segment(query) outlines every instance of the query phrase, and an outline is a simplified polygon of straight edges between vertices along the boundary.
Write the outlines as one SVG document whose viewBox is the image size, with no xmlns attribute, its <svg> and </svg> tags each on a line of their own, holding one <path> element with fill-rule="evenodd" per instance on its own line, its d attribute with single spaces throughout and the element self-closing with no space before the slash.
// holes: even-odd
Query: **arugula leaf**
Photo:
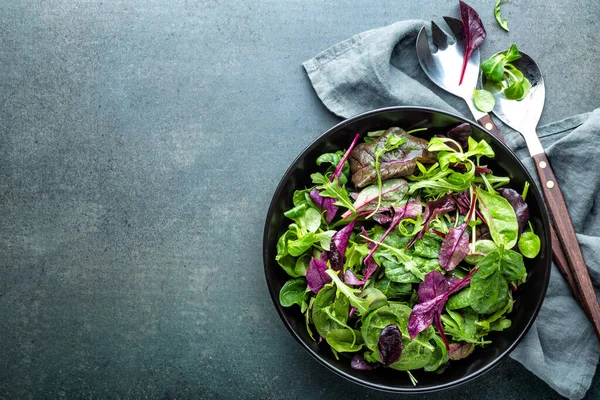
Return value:
<svg viewBox="0 0 600 400">
<path fill-rule="evenodd" d="M 483 112 L 488 113 L 492 111 L 495 105 L 495 99 L 491 92 L 485 90 L 481 90 L 475 89 L 473 95 L 474 103 L 477 109 Z"/>
<path fill-rule="evenodd" d="M 509 30 L 508 26 L 508 22 L 506 18 L 502 19 L 501 14 L 500 5 L 502 4 L 502 0 L 497 0 L 494 9 L 494 13 L 496 20 L 502 29 L 503 29 L 508 32 Z"/>
<path fill-rule="evenodd" d="M 313 182 L 318 185 L 317 189 L 321 190 L 320 195 L 324 197 L 328 197 L 333 198 L 337 200 L 335 205 L 342 206 L 352 211 L 352 212 L 356 212 L 348 193 L 344 185 L 340 185 L 338 180 L 336 177 L 332 182 L 320 173 L 315 173 L 310 175 Z"/>
</svg>

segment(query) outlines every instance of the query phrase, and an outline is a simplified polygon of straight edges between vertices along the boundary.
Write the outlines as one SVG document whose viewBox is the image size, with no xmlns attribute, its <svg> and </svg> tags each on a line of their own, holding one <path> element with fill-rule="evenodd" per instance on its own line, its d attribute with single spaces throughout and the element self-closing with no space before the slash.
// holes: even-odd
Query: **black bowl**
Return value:
<svg viewBox="0 0 600 400">
<path fill-rule="evenodd" d="M 418 381 L 417 387 L 412 385 L 406 373 L 390 369 L 379 368 L 373 371 L 358 371 L 351 368 L 349 360 L 342 357 L 337 361 L 326 343 L 319 344 L 311 339 L 306 330 L 304 317 L 297 306 L 285 308 L 279 304 L 279 290 L 289 278 L 275 260 L 277 239 L 286 231 L 290 222 L 282 214 L 292 207 L 292 194 L 297 189 L 313 186 L 309 175 L 318 170 L 314 160 L 322 153 L 347 148 L 356 133 L 364 135 L 368 132 L 398 126 L 407 130 L 416 127 L 428 127 L 427 131 L 419 132 L 415 135 L 429 139 L 434 133 L 445 133 L 450 128 L 464 122 L 472 123 L 474 139 L 487 141 L 495 151 L 496 157 L 489 165 L 497 174 L 511 177 L 510 186 L 521 192 L 526 181 L 533 183 L 533 179 L 520 161 L 509 148 L 481 127 L 461 117 L 434 109 L 410 107 L 391 107 L 367 112 L 341 122 L 323 134 L 304 150 L 291 165 L 279 183 L 268 210 L 263 239 L 263 255 L 266 280 L 273 301 L 283 321 L 291 333 L 308 352 L 326 367 L 353 382 L 376 389 L 394 392 L 415 393 L 429 392 L 449 388 L 468 381 L 491 369 L 513 350 L 524 336 L 536 317 L 544 299 L 549 280 L 551 260 L 551 241 L 549 233 L 549 219 L 543 199 L 537 187 L 532 183 L 527 199 L 532 224 L 541 241 L 541 253 L 533 260 L 525 260 L 529 279 L 513 293 L 515 304 L 511 314 L 512 326 L 501 332 L 492 332 L 488 337 L 493 343 L 483 348 L 477 348 L 471 356 L 459 361 L 452 361 L 450 366 L 442 374 L 420 371 L 412 372 Z"/>
</svg>

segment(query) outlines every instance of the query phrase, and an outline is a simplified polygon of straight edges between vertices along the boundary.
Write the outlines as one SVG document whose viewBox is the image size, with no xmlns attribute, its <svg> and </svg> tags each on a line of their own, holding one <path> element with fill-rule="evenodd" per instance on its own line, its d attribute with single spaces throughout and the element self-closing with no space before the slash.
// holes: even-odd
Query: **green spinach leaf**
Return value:
<svg viewBox="0 0 600 400">
<path fill-rule="evenodd" d="M 495 193 L 491 193 L 478 187 L 476 191 L 479 202 L 479 208 L 489 228 L 491 236 L 497 246 L 511 249 L 516 245 L 518 236 L 518 223 L 516 213 L 508 201 L 501 196 Z"/>
<path fill-rule="evenodd" d="M 289 307 L 295 304 L 301 306 L 305 298 L 307 286 L 305 278 L 295 278 L 297 279 L 288 280 L 283 286 L 280 291 L 280 304 L 285 307 Z"/>
<path fill-rule="evenodd" d="M 356 352 L 360 350 L 363 346 L 363 342 L 361 333 L 359 331 L 347 328 L 343 329 L 333 329 L 328 332 L 326 336 L 326 341 L 335 351 L 340 352 Z"/>
<path fill-rule="evenodd" d="M 485 256 L 478 265 L 478 270 L 471 278 L 470 286 L 471 290 L 470 292 L 471 306 L 475 311 L 481 314 L 488 314 L 493 313 L 504 307 L 508 300 L 508 283 L 501 270 L 502 258 L 501 251 L 494 251 Z"/>
</svg>

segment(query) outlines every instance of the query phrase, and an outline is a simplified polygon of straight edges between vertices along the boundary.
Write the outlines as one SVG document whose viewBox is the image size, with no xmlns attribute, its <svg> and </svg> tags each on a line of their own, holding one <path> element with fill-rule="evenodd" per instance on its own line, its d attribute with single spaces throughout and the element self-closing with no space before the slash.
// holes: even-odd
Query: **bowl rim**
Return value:
<svg viewBox="0 0 600 400">
<path fill-rule="evenodd" d="M 265 221 L 263 233 L 263 266 L 268 289 L 276 310 L 287 329 L 309 354 L 325 367 L 336 374 L 352 382 L 368 388 L 390 393 L 418 394 L 435 392 L 457 387 L 473 380 L 485 374 L 498 365 L 509 354 L 514 350 L 528 332 L 538 315 L 546 295 L 549 284 L 551 262 L 550 219 L 544 199 L 533 177 L 510 147 L 478 123 L 470 120 L 460 115 L 430 107 L 412 106 L 391 106 L 374 109 L 355 115 L 336 124 L 311 141 L 290 164 L 277 185 L 270 202 Z M 268 247 L 269 243 L 268 238 L 269 225 L 274 213 L 276 202 L 290 176 L 297 167 L 297 163 L 333 133 L 359 120 L 379 114 L 396 111 L 409 112 L 424 112 L 442 114 L 473 125 L 489 136 L 496 146 L 502 147 L 510 153 L 531 183 L 530 190 L 538 200 L 543 228 L 546 233 L 545 238 L 545 249 L 547 257 L 547 272 L 541 295 L 535 306 L 534 311 L 521 332 L 509 347 L 493 359 L 489 364 L 454 381 L 426 387 L 393 387 L 368 381 L 344 372 L 331 364 L 304 342 L 292 327 L 283 313 L 279 300 L 279 293 L 275 293 L 268 277 Z"/>
</svg>

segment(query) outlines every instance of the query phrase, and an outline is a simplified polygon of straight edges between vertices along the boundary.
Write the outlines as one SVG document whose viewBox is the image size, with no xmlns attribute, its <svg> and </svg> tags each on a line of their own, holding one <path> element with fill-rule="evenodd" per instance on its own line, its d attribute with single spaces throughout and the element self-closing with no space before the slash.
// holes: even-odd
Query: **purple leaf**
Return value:
<svg viewBox="0 0 600 400">
<path fill-rule="evenodd" d="M 469 203 L 469 210 L 464 223 L 457 227 L 450 228 L 448 233 L 447 233 L 441 246 L 438 258 L 440 265 L 444 270 L 449 271 L 453 270 L 464 258 L 468 254 L 469 238 L 466 229 L 475 209 L 476 197 L 476 193 L 474 190 Z"/>
<path fill-rule="evenodd" d="M 457 207 L 461 215 L 466 215 L 470 208 L 470 199 L 469 190 L 465 190 L 457 196 L 456 201 Z"/>
<path fill-rule="evenodd" d="M 393 206 L 394 214 L 391 222 L 388 228 L 379 241 L 380 243 L 384 241 L 391 231 L 399 224 L 402 219 L 409 218 L 414 218 L 421 213 L 422 207 L 419 198 L 413 200 L 407 201 L 404 205 L 399 207 Z M 377 249 L 379 245 L 375 243 L 370 252 L 365 259 L 365 262 L 371 259 L 374 253 Z"/>
<path fill-rule="evenodd" d="M 447 136 L 452 139 L 459 143 L 464 150 L 468 150 L 468 139 L 472 133 L 472 126 L 468 123 L 463 123 L 448 131 Z M 459 150 L 461 149 L 456 149 Z"/>
<path fill-rule="evenodd" d="M 308 194 L 318 208 L 325 212 L 324 217 L 328 225 L 332 222 L 336 215 L 339 208 L 335 205 L 336 199 L 328 197 L 321 196 L 319 190 L 314 189 Z"/>
<path fill-rule="evenodd" d="M 327 284 L 331 282 L 331 277 L 325 272 L 327 269 L 327 264 L 313 257 L 310 262 L 309 267 L 306 273 L 306 278 L 308 285 L 312 292 L 316 294 Z"/>
<path fill-rule="evenodd" d="M 354 220 L 345 227 L 339 231 L 335 233 L 332 237 L 330 246 L 329 259 L 333 270 L 340 271 L 343 269 L 344 261 L 344 257 L 347 245 L 353 229 L 356 222 L 356 220 Z"/>
<path fill-rule="evenodd" d="M 419 285 L 419 302 L 414 306 L 409 318 L 408 327 L 409 334 L 412 340 L 421 332 L 430 326 L 435 320 L 438 331 L 447 347 L 448 345 L 441 324 L 441 314 L 449 296 L 453 293 L 458 291 L 468 285 L 471 277 L 478 268 L 474 268 L 465 278 L 459 280 L 446 278 L 438 271 L 434 270 L 427 274 L 424 281 Z M 442 280 L 442 278 L 447 281 L 445 284 Z M 420 297 L 423 296 L 424 302 Z"/>
<path fill-rule="evenodd" d="M 353 150 L 359 138 L 359 134 L 356 134 L 351 144 L 343 156 L 335 170 L 330 179 L 331 182 L 333 182 L 335 178 L 339 178 L 340 175 L 343 169 L 343 167 L 349 155 Z"/>
<path fill-rule="evenodd" d="M 365 258 L 364 262 L 365 264 L 365 271 L 363 280 L 366 283 L 370 276 L 377 270 L 378 266 L 378 265 L 372 257 L 368 258 Z M 373 242 L 368 241 L 368 247 L 373 253 L 373 249 L 377 247 L 376 246 Z M 361 226 L 362 234 L 365 238 L 368 238 L 368 234 L 363 226 Z"/>
<path fill-rule="evenodd" d="M 356 370 L 370 371 L 378 367 L 380 365 L 376 363 L 370 363 L 365 360 L 363 354 L 357 354 L 355 355 L 354 355 L 351 361 L 351 367 Z"/>
<path fill-rule="evenodd" d="M 459 1 L 460 11 L 463 28 L 463 34 L 466 42 L 465 46 L 463 63 L 459 83 L 460 86 L 462 84 L 468 61 L 475 49 L 485 40 L 486 32 L 479 16 L 475 10 L 462 1 Z"/>
<path fill-rule="evenodd" d="M 411 135 L 407 135 L 405 131 L 396 127 L 392 127 L 386 131 L 375 141 L 371 143 L 362 143 L 356 146 L 350 155 L 349 159 L 352 176 L 352 181 L 358 189 L 377 182 L 377 173 L 375 167 L 375 153 L 384 147 L 387 139 L 391 135 L 396 135 L 406 138 L 406 142 L 397 149 L 383 153 L 379 158 L 380 174 L 382 181 L 393 178 L 411 175 L 416 169 L 416 162 L 431 163 L 435 161 L 431 155 L 427 150 L 428 145 L 428 141 Z"/>
<path fill-rule="evenodd" d="M 352 270 L 348 269 L 344 274 L 344 282 L 349 285 L 360 286 L 358 285 L 362 285 L 366 282 L 363 280 L 359 280 L 353 272 Z"/>
<path fill-rule="evenodd" d="M 450 360 L 459 360 L 465 358 L 470 355 L 473 351 L 475 347 L 472 343 L 449 343 L 448 356 Z"/>
<path fill-rule="evenodd" d="M 443 269 L 447 271 L 453 270 L 464 258 L 468 254 L 469 236 L 465 231 L 467 224 L 465 223 L 458 227 L 449 229 L 449 231 L 446 235 L 440 249 L 438 260 Z"/>
<path fill-rule="evenodd" d="M 403 346 L 402 339 L 402 335 L 397 325 L 391 324 L 384 328 L 380 334 L 377 345 L 383 365 L 388 366 L 398 361 L 402 353 Z"/>
<path fill-rule="evenodd" d="M 525 228 L 530 217 L 527 203 L 523 199 L 521 195 L 516 190 L 509 188 L 501 188 L 497 190 L 500 195 L 508 201 L 513 208 L 516 214 L 518 223 L 519 230 L 519 234 L 521 234 Z"/>
<path fill-rule="evenodd" d="M 380 212 L 384 210 L 380 209 L 379 212 L 372 217 L 374 221 L 381 225 L 384 225 L 392 221 L 392 216 L 389 214 Z M 385 210 L 388 211 L 390 210 Z"/>
<path fill-rule="evenodd" d="M 406 248 L 410 248 L 415 242 L 423 237 L 432 221 L 438 216 L 456 210 L 457 205 L 456 200 L 453 194 L 449 194 L 439 199 L 428 201 L 425 206 L 425 210 L 423 213 L 423 227 L 407 245 Z"/>
<path fill-rule="evenodd" d="M 329 260 L 328 252 L 326 251 L 322 251 L 319 258 L 320 261 L 326 264 Z"/>
</svg>

